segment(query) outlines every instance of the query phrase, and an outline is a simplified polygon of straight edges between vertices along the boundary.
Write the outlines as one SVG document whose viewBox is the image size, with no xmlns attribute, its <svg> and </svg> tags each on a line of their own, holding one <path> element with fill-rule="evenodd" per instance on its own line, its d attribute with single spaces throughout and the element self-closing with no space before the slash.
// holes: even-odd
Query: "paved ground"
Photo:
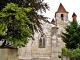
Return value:
<svg viewBox="0 0 80 60">
<path fill-rule="evenodd" d="M 35 58 L 33 59 L 32 60 L 49 60 L 51 59 L 39 58 Z M 29 60 L 31 59 L 18 59 L 21 60 Z"/>
<path fill-rule="evenodd" d="M 37 59 L 35 60 L 49 60 L 51 59 L 39 58 Z"/>
</svg>

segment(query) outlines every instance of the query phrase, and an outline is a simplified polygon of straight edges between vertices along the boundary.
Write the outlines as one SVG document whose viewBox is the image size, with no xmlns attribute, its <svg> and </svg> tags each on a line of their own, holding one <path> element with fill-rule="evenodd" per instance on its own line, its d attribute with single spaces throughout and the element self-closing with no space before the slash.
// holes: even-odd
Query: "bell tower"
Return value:
<svg viewBox="0 0 80 60">
<path fill-rule="evenodd" d="M 62 52 L 62 48 L 65 47 L 65 43 L 63 41 L 61 37 L 62 32 L 65 32 L 65 29 L 64 29 L 66 25 L 69 24 L 69 20 L 68 20 L 68 13 L 63 6 L 61 2 L 57 11 L 55 12 L 55 24 L 57 28 L 57 30 L 55 30 L 56 32 L 55 32 L 55 35 L 57 39 L 52 39 L 52 41 L 57 41 L 55 42 L 55 45 L 52 46 L 53 49 L 52 51 L 53 51 L 53 54 L 52 55 L 54 57 L 53 60 L 58 60 L 58 58 L 55 58 L 54 56 L 56 56 L 57 57 L 58 55 L 61 55 Z M 52 23 L 54 23 L 54 20 L 52 20 Z M 55 50 L 56 54 L 54 53 Z M 54 38 L 54 35 L 52 37 Z M 51 43 L 54 44 L 54 42 Z M 53 31 L 54 31 L 54 28 Z M 56 45 L 56 47 L 55 46 Z M 54 59 L 55 58 L 55 59 Z"/>
<path fill-rule="evenodd" d="M 55 15 L 56 23 L 57 27 L 64 27 L 66 24 L 68 20 L 68 13 L 63 6 L 61 2 L 58 9 L 55 13 Z"/>
</svg>

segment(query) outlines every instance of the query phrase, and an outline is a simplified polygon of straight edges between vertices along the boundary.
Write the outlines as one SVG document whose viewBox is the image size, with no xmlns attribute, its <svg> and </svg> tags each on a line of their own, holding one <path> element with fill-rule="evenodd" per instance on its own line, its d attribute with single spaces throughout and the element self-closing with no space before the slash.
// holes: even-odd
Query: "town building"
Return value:
<svg viewBox="0 0 80 60">
<path fill-rule="evenodd" d="M 40 30 L 37 26 L 38 31 L 35 31 L 34 29 L 34 40 L 31 38 L 29 38 L 29 41 L 25 47 L 19 48 L 18 52 L 19 54 L 19 59 L 26 60 L 32 60 L 30 59 L 35 60 L 60 60 L 62 59 L 58 57 L 61 56 L 63 46 L 64 47 L 65 47 L 65 43 L 63 41 L 61 37 L 61 33 L 64 32 L 65 32 L 65 31 L 64 27 L 68 24 L 69 24 L 70 21 L 68 19 L 68 14 L 69 12 L 68 13 L 62 4 L 61 2 L 58 9 L 55 13 L 55 18 L 54 20 L 53 18 L 51 22 L 49 22 L 43 20 L 39 20 L 41 24 L 40 24 L 42 28 L 42 31 L 40 31 Z M 76 20 L 76 15 L 74 12 L 72 16 L 74 20 L 75 18 Z"/>
</svg>

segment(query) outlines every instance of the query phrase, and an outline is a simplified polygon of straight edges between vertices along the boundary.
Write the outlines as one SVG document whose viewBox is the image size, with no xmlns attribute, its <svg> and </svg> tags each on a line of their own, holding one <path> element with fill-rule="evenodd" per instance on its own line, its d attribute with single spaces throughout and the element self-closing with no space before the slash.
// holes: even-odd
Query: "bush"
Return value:
<svg viewBox="0 0 80 60">
<path fill-rule="evenodd" d="M 72 57 L 76 57 L 74 58 L 80 57 L 80 49 L 79 48 L 73 49 L 62 48 L 62 54 L 63 56 Z"/>
</svg>

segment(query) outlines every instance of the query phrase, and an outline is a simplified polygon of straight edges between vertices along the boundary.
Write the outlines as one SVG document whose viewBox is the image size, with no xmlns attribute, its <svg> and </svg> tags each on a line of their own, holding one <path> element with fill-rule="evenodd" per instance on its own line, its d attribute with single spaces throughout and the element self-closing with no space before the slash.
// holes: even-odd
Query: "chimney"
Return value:
<svg viewBox="0 0 80 60">
<path fill-rule="evenodd" d="M 76 18 L 77 16 L 74 12 L 72 16 L 73 20 L 78 20 Z"/>
</svg>

